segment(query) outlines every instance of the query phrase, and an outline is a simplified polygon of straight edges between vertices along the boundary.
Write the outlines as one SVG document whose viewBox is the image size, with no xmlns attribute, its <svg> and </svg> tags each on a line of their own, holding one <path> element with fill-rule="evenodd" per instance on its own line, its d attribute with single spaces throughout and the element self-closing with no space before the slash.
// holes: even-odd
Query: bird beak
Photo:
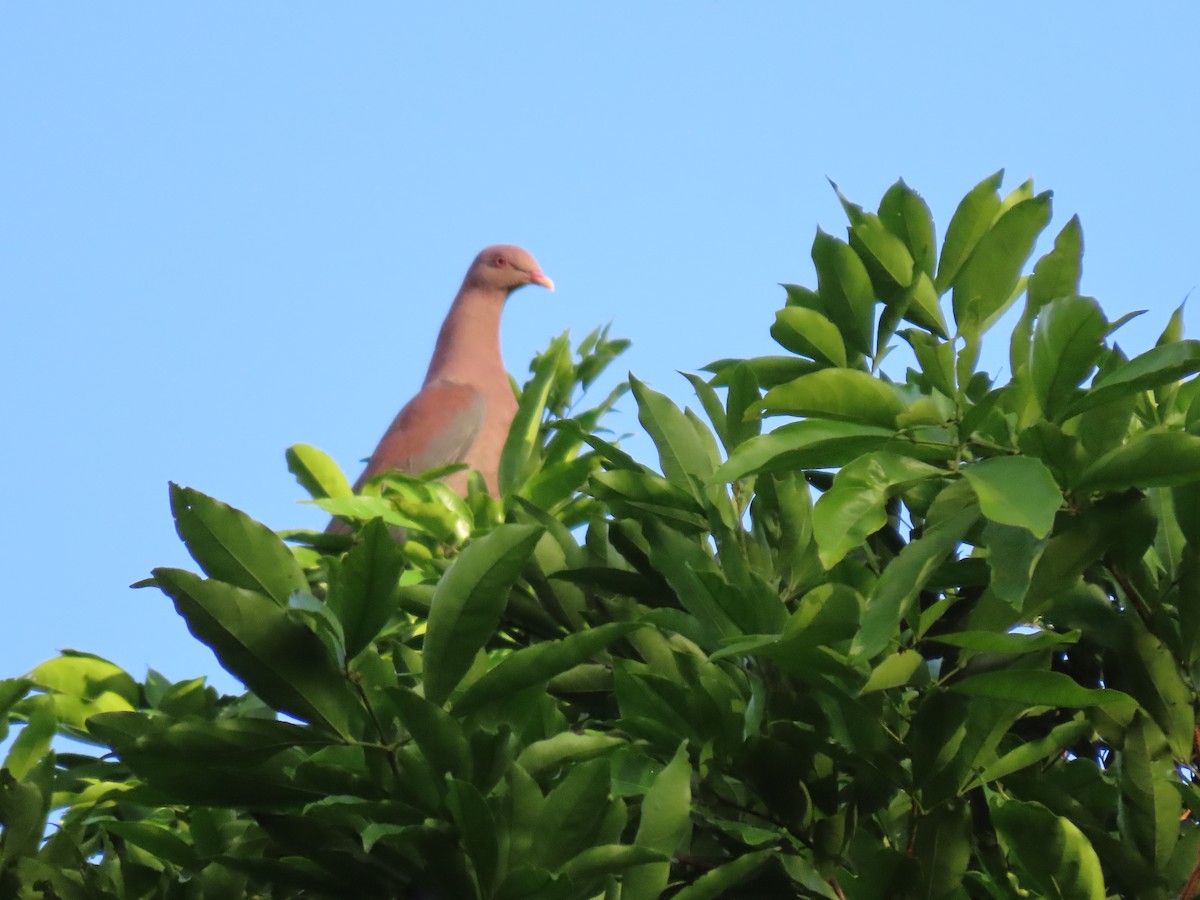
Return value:
<svg viewBox="0 0 1200 900">
<path fill-rule="evenodd" d="M 539 271 L 536 270 L 529 273 L 530 283 L 538 284 L 552 292 L 555 290 L 554 281 Z"/>
</svg>

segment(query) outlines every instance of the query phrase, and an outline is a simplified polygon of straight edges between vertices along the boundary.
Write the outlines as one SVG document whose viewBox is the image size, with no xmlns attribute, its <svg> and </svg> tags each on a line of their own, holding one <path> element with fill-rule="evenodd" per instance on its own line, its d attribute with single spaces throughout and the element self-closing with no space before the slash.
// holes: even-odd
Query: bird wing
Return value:
<svg viewBox="0 0 1200 900">
<path fill-rule="evenodd" d="M 479 391 L 469 386 L 446 380 L 436 380 L 426 384 L 400 411 L 384 435 L 354 487 L 356 491 L 371 477 L 384 471 L 397 470 L 412 474 L 419 474 L 434 468 L 462 462 L 478 435 L 484 419 L 486 400 Z"/>
</svg>

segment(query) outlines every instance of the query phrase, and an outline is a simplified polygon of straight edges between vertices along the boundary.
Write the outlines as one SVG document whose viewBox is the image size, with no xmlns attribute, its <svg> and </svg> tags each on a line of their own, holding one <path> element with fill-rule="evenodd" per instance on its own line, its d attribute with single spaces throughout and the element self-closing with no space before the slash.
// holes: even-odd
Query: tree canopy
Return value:
<svg viewBox="0 0 1200 900">
<path fill-rule="evenodd" d="M 1197 702 L 1200 620 L 1200 342 L 1184 339 L 1179 309 L 1153 348 L 1129 358 L 1116 341 L 1121 324 L 1079 291 L 1083 230 L 1072 218 L 1030 270 L 1028 263 L 1051 218 L 1051 196 L 1026 183 L 1003 195 L 998 172 L 965 195 L 938 242 L 928 206 L 901 180 L 870 211 L 844 198 L 846 238 L 818 231 L 812 246 L 816 288 L 790 285 L 771 330 L 781 355 L 716 361 L 690 379 L 698 409 L 685 408 L 633 377 L 597 403 L 585 393 L 627 344 L 598 329 L 574 347 L 564 334 L 533 361 L 501 465 L 499 499 L 475 483 L 463 499 L 429 475 L 380 475 L 357 496 L 331 459 L 309 445 L 290 448 L 287 465 L 318 506 L 353 523 L 353 535 L 273 530 L 194 488 L 171 486 L 174 526 L 203 574 L 162 567 L 135 587 L 160 590 L 247 693 L 221 697 L 200 678 L 172 684 L 152 670 L 141 682 L 103 658 L 72 650 L 0 685 L 0 732 L 19 726 L 0 774 L 0 895 L 20 898 L 423 897 L 517 900 L 811 897 L 835 898 L 1192 897 L 1200 884 Z M 604 435 L 604 415 L 628 390 L 659 457 L 656 465 L 634 459 Z M 978 368 L 984 336 L 1017 303 L 1005 379 Z M 884 361 L 898 347 L 911 362 L 901 376 Z"/>
</svg>

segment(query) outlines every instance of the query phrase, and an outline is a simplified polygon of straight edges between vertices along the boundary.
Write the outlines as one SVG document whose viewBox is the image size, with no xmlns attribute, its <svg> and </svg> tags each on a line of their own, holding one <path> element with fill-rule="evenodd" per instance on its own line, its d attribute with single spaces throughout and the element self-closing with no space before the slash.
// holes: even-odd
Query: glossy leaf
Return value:
<svg viewBox="0 0 1200 900">
<path fill-rule="evenodd" d="M 1033 338 L 1028 371 L 1035 395 L 1045 416 L 1053 420 L 1074 400 L 1078 386 L 1091 374 L 1101 353 L 1108 324 L 1098 304 L 1091 298 L 1070 295 L 1048 301 L 1041 309 Z"/>
<path fill-rule="evenodd" d="M 819 547 L 821 563 L 828 569 L 837 563 L 850 551 L 886 524 L 885 504 L 889 496 L 909 484 L 943 474 L 943 470 L 911 458 L 888 452 L 867 453 L 842 468 L 835 477 L 831 488 L 820 497 L 813 510 L 813 533 Z"/>
<path fill-rule="evenodd" d="M 873 312 L 875 297 L 868 273 L 860 258 L 848 244 L 818 230 L 811 253 L 817 272 L 819 294 L 824 305 L 824 312 L 837 326 L 848 347 L 867 356 L 872 352 Z"/>
<path fill-rule="evenodd" d="M 1200 341 L 1186 340 L 1153 348 L 1123 364 L 1106 371 L 1096 378 L 1088 391 L 1069 405 L 1062 415 L 1068 418 L 1105 404 L 1179 380 L 1200 370 Z"/>
<path fill-rule="evenodd" d="M 1200 437 L 1176 431 L 1142 433 L 1098 459 L 1084 470 L 1076 486 L 1078 490 L 1111 491 L 1129 488 L 1170 487 L 1200 480 Z"/>
<path fill-rule="evenodd" d="M 1030 670 L 1013 670 L 990 672 L 972 676 L 954 684 L 952 689 L 969 695 L 1017 702 L 1032 706 L 1054 706 L 1070 708 L 1082 708 L 1112 704 L 1128 703 L 1130 698 L 1122 692 L 1109 689 L 1095 689 L 1082 687 L 1069 676 L 1058 672 Z"/>
<path fill-rule="evenodd" d="M 342 625 L 347 656 L 352 659 L 375 638 L 397 608 L 399 577 L 406 564 L 405 556 L 382 519 L 374 519 L 358 532 L 356 543 L 338 566 L 330 569 L 326 603 Z"/>
<path fill-rule="evenodd" d="M 790 306 L 777 311 L 775 323 L 771 329 L 771 335 L 777 342 L 790 351 L 834 366 L 845 367 L 847 362 L 846 348 L 838 329 L 826 316 L 816 311 L 800 307 Z"/>
<path fill-rule="evenodd" d="M 1078 216 L 1074 216 L 1055 238 L 1053 249 L 1037 261 L 1027 287 L 1027 297 L 1030 305 L 1035 312 L 1056 298 L 1077 295 L 1079 290 L 1083 244 L 1081 226 Z"/>
<path fill-rule="evenodd" d="M 691 490 L 691 477 L 705 479 L 712 473 L 712 464 L 703 444 L 683 414 L 668 397 L 649 388 L 631 375 L 630 385 L 638 404 L 639 420 L 654 442 L 658 452 L 663 475 L 675 485 Z"/>
<path fill-rule="evenodd" d="M 456 716 L 466 715 L 492 702 L 538 684 L 544 684 L 557 675 L 602 652 L 614 641 L 639 627 L 636 623 L 613 622 L 556 640 L 542 642 L 523 648 L 506 657 L 467 689 L 454 704 L 453 709 Z"/>
<path fill-rule="evenodd" d="M 826 369 L 799 378 L 769 390 L 762 401 L 767 415 L 777 414 L 834 419 L 892 428 L 903 408 L 903 404 L 894 388 L 862 371 L 849 369 Z"/>
<path fill-rule="evenodd" d="M 273 599 L 281 606 L 286 605 L 292 592 L 308 590 L 307 580 L 291 552 L 273 532 L 240 511 L 192 489 L 180 487 L 172 483 L 170 487 L 172 509 L 177 531 L 195 560 L 210 577 L 252 591 L 257 591 Z"/>
<path fill-rule="evenodd" d="M 351 496 L 353 492 L 350 484 L 343 472 L 329 456 L 317 448 L 302 443 L 293 445 L 285 452 L 288 468 L 313 499 L 345 497 Z"/>
<path fill-rule="evenodd" d="M 687 829 L 691 804 L 691 781 L 692 771 L 685 745 L 681 745 L 670 762 L 657 776 L 642 801 L 640 820 L 634 846 L 660 854 L 664 857 L 664 861 L 646 864 L 629 871 L 622 881 L 622 900 L 651 900 L 658 897 L 667 884 L 670 872 L 669 860 L 677 848 Z"/>
<path fill-rule="evenodd" d="M 861 628 L 854 638 L 851 652 L 856 656 L 869 659 L 879 654 L 896 638 L 899 624 L 913 598 L 924 586 L 935 570 L 957 546 L 978 516 L 978 511 L 968 507 L 930 529 L 917 540 L 910 542 L 888 566 L 876 585 L 863 614 Z"/>
<path fill-rule="evenodd" d="M 466 673 L 477 653 L 494 633 L 508 600 L 508 594 L 543 532 L 536 526 L 508 524 L 500 526 L 491 533 L 467 546 L 439 582 L 433 598 L 424 645 L 425 696 L 433 703 L 442 704 Z"/>
<path fill-rule="evenodd" d="M 171 598 L 192 634 L 212 649 L 222 666 L 274 708 L 343 734 L 347 732 L 357 704 L 343 676 L 316 634 L 297 622 L 265 595 L 215 580 L 206 580 L 186 571 L 162 568 L 154 570 L 155 583 Z"/>
<path fill-rule="evenodd" d="M 528 470 L 534 451 L 555 377 L 560 367 L 570 362 L 570 347 L 568 335 L 564 333 L 555 339 L 545 353 L 538 358 L 533 376 L 522 391 L 510 431 L 501 453 L 498 474 L 499 489 L 502 495 L 507 495 L 520 486 L 530 474 Z"/>
<path fill-rule="evenodd" d="M 932 278 L 935 272 L 936 254 L 936 243 L 934 225 L 929 208 L 921 196 L 900 179 L 888 189 L 881 200 L 879 207 L 879 219 L 888 230 L 902 240 L 908 249 L 916 269 Z"/>
<path fill-rule="evenodd" d="M 1001 202 L 997 192 L 1003 177 L 1003 169 L 978 184 L 961 201 L 950 221 L 943 244 L 935 284 L 938 294 L 944 294 L 953 284 L 958 273 L 980 240 L 992 225 Z"/>
<path fill-rule="evenodd" d="M 877 270 L 881 271 L 899 288 L 905 288 L 911 283 L 914 273 L 914 260 L 904 242 L 886 227 L 878 216 L 867 213 L 851 225 L 850 232 L 853 246 L 859 254 L 873 263 Z"/>
<path fill-rule="evenodd" d="M 1049 192 L 1032 199 L 1022 201 L 1006 212 L 980 239 L 954 280 L 953 306 L 955 319 L 960 333 L 969 336 L 979 335 L 986 331 L 1014 300 L 1022 269 L 1032 251 L 1038 236 L 1049 221 L 1051 204 Z"/>
<path fill-rule="evenodd" d="M 811 418 L 804 421 L 787 424 L 767 434 L 752 438 L 732 452 L 726 462 L 717 469 L 710 481 L 727 484 L 756 473 L 799 469 L 817 466 L 832 466 L 844 464 L 864 452 L 881 449 L 895 439 L 894 430 L 829 419 Z"/>
</svg>

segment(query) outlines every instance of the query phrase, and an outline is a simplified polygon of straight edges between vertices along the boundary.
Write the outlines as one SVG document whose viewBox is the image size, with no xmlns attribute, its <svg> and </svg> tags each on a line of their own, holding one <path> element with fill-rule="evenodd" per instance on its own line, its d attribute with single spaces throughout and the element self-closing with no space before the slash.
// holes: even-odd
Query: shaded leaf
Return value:
<svg viewBox="0 0 1200 900">
<path fill-rule="evenodd" d="M 214 580 L 205 580 L 183 570 L 160 568 L 153 571 L 156 583 L 172 599 L 192 634 L 212 649 L 222 666 L 267 703 L 298 718 L 346 734 L 357 703 L 345 680 L 319 638 L 308 628 L 295 622 L 286 612 L 262 594 Z"/>
</svg>

